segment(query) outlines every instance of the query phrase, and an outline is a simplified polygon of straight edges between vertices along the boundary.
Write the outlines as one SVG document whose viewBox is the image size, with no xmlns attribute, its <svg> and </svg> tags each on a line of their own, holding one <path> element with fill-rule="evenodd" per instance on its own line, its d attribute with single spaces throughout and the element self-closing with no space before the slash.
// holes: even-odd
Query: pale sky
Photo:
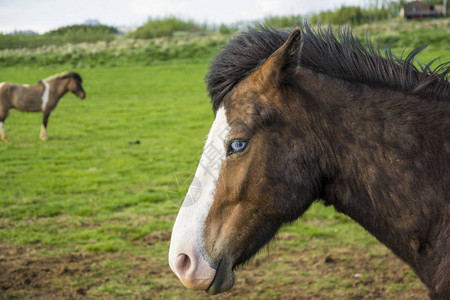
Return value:
<svg viewBox="0 0 450 300">
<path fill-rule="evenodd" d="M 218 1 L 214 0 L 0 0 L 0 32 L 7 33 L 17 30 L 31 30 L 41 33 L 64 26 L 75 24 L 81 24 L 88 19 L 98 19 L 102 24 L 115 26 L 136 27 L 142 25 L 150 17 L 159 17 L 174 16 L 184 19 L 191 19 L 201 23 L 206 22 L 210 24 L 229 24 L 240 21 L 253 21 L 272 15 L 303 15 L 329 9 L 336 9 L 343 4 L 350 5 L 364 5 L 366 0 L 222 0 Z"/>
</svg>

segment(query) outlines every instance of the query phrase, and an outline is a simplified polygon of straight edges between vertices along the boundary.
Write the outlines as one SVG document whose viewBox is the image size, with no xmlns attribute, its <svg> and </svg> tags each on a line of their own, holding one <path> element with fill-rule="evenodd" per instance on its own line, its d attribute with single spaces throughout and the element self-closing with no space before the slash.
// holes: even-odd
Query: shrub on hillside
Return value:
<svg viewBox="0 0 450 300">
<path fill-rule="evenodd" d="M 36 48 L 44 46 L 55 45 L 63 45 L 69 43 L 73 44 L 86 42 L 109 41 L 113 40 L 118 31 L 116 28 L 103 25 L 73 25 L 56 29 L 41 35 L 34 35 L 18 33 L 8 34 L 0 34 L 0 49 Z"/>
<path fill-rule="evenodd" d="M 202 31 L 206 30 L 206 25 L 199 25 L 194 22 L 189 20 L 187 21 L 181 20 L 175 17 L 167 17 L 169 18 L 157 19 L 149 19 L 146 24 L 145 24 L 129 34 L 133 38 L 144 39 L 148 39 L 160 37 L 171 37 L 175 32 L 180 31 L 194 32 L 198 31 Z"/>
<path fill-rule="evenodd" d="M 264 18 L 264 25 L 275 28 L 292 28 L 292 27 L 301 25 L 302 20 L 302 16 L 296 15 L 298 16 L 292 15 L 290 16 L 272 16 Z"/>
<path fill-rule="evenodd" d="M 114 27 L 103 25 L 73 25 L 69 26 L 63 27 L 50 31 L 44 34 L 45 37 L 56 37 L 60 39 L 65 43 L 95 42 L 101 40 L 109 40 L 113 39 L 114 35 L 118 34 L 118 30 Z"/>
</svg>

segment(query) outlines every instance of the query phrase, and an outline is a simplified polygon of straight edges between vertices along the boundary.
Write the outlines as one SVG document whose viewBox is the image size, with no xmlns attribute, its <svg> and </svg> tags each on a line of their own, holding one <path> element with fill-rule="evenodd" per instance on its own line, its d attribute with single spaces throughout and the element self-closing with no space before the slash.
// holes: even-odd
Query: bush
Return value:
<svg viewBox="0 0 450 300">
<path fill-rule="evenodd" d="M 116 28 L 104 25 L 97 25 L 93 26 L 89 25 L 73 25 L 59 28 L 55 30 L 45 33 L 44 36 L 51 38 L 53 37 L 61 39 L 65 43 L 71 43 L 92 42 L 101 41 L 99 40 L 107 41 L 112 40 L 117 33 L 118 35 L 118 31 Z"/>
<path fill-rule="evenodd" d="M 293 16 L 275 16 L 267 17 L 263 20 L 264 25 L 274 28 L 292 28 L 301 24 L 302 20 L 301 16 L 297 16 L 291 15 Z"/>
<path fill-rule="evenodd" d="M 0 49 L 7 49 L 30 48 L 35 48 L 40 47 L 44 45 L 59 45 L 63 43 L 57 38 L 53 38 L 45 37 L 41 35 L 29 34 L 16 33 L 14 34 L 0 34 Z"/>
<path fill-rule="evenodd" d="M 119 31 L 116 28 L 103 25 L 97 25 L 93 26 L 89 25 L 73 25 L 60 28 L 46 33 L 42 35 L 17 33 L 11 34 L 0 34 L 0 49 L 36 48 L 44 46 L 55 45 L 63 45 L 69 43 L 75 44 L 76 43 L 103 41 L 111 41 Z"/>
<path fill-rule="evenodd" d="M 391 17 L 398 15 L 397 7 L 393 4 L 389 6 L 383 6 L 379 8 L 375 7 L 366 9 L 360 7 L 354 6 L 342 6 L 338 9 L 334 11 L 324 11 L 317 14 L 312 15 L 309 19 L 311 23 L 316 24 L 344 24 L 359 25 L 379 20 L 385 20 Z"/>
<path fill-rule="evenodd" d="M 218 29 L 218 30 L 221 34 L 228 35 L 230 34 L 238 31 L 238 28 L 235 26 L 228 26 L 224 24 L 221 24 Z"/>
<path fill-rule="evenodd" d="M 130 37 L 140 39 L 148 39 L 160 37 L 171 37 L 175 32 L 180 31 L 191 32 L 202 31 L 206 31 L 206 25 L 199 25 L 189 20 L 187 21 L 181 20 L 175 17 L 167 17 L 169 18 L 157 19 L 149 19 L 146 24 L 145 24 L 129 34 Z"/>
</svg>

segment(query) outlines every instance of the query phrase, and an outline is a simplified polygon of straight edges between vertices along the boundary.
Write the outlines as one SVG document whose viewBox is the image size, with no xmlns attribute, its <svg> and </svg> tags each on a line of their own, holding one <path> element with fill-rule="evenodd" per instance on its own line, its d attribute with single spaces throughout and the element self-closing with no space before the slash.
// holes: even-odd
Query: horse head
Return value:
<svg viewBox="0 0 450 300">
<path fill-rule="evenodd" d="M 82 79 L 79 73 L 73 72 L 69 72 L 63 76 L 62 79 L 69 79 L 69 81 L 67 85 L 68 90 L 73 93 L 78 97 L 81 99 L 85 99 L 86 95 L 86 94 L 82 86 Z"/>
<path fill-rule="evenodd" d="M 214 294 L 228 290 L 235 284 L 234 269 L 248 260 L 275 235 L 281 224 L 297 219 L 319 195 L 320 173 L 318 166 L 320 154 L 315 143 L 315 138 L 308 129 L 308 124 L 301 120 L 289 120 L 289 101 L 285 88 L 292 83 L 290 79 L 297 71 L 301 45 L 301 30 L 295 30 L 282 47 L 277 50 L 256 70 L 236 85 L 216 111 L 216 116 L 211 129 L 195 176 L 196 188 L 191 186 L 178 215 L 173 230 L 169 254 L 169 262 L 172 269 L 185 286 Z M 200 193 L 197 185 L 201 185 Z"/>
</svg>

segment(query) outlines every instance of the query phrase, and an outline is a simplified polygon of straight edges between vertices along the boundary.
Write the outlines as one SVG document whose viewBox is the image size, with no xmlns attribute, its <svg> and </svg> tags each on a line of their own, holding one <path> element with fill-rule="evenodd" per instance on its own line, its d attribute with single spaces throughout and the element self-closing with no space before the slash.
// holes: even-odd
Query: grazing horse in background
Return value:
<svg viewBox="0 0 450 300">
<path fill-rule="evenodd" d="M 4 123 L 10 109 L 13 108 L 25 112 L 43 112 L 43 122 L 41 126 L 40 136 L 41 140 L 47 140 L 46 130 L 50 113 L 56 106 L 61 98 L 69 91 L 73 93 L 81 99 L 85 98 L 86 94 L 82 87 L 82 78 L 77 72 L 65 72 L 63 73 L 54 75 L 40 81 L 35 85 L 17 84 L 6 82 L 0 83 L 0 134 L 1 140 L 7 141 L 8 139 L 5 132 Z"/>
<path fill-rule="evenodd" d="M 339 30 L 335 36 L 331 28 L 312 30 L 306 23 L 301 30 L 296 29 L 291 32 L 262 28 L 243 33 L 230 41 L 214 59 L 206 79 L 215 115 L 195 177 L 174 224 L 169 253 L 170 267 L 186 287 L 203 290 L 215 294 L 231 289 L 235 282 L 234 269 L 247 261 L 276 234 L 281 225 L 296 220 L 317 200 L 351 217 L 390 249 L 413 269 L 427 287 L 431 299 L 448 299 L 450 284 L 450 91 L 448 62 L 431 71 L 431 64 L 415 67 L 412 60 L 423 48 L 414 50 L 405 60 L 397 58 L 386 48 L 384 55 L 370 45 L 366 48 L 347 30 Z"/>
</svg>

